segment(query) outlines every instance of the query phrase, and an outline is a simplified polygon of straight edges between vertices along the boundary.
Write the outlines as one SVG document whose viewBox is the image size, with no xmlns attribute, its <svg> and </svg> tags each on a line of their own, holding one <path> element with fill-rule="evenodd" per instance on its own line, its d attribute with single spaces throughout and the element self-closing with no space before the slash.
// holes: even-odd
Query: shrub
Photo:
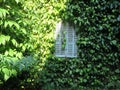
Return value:
<svg viewBox="0 0 120 90">
<path fill-rule="evenodd" d="M 22 86 L 27 87 L 31 85 L 29 85 L 30 83 L 33 87 L 32 83 L 34 82 L 35 85 L 35 81 L 34 81 L 37 76 L 35 72 L 37 72 L 38 68 L 38 67 L 34 65 L 37 65 L 38 62 L 31 57 L 32 56 L 25 57 L 20 60 L 18 58 L 8 57 L 1 55 L 0 56 L 0 86 L 6 89 L 19 88 L 21 88 L 21 86 L 24 87 Z"/>
</svg>

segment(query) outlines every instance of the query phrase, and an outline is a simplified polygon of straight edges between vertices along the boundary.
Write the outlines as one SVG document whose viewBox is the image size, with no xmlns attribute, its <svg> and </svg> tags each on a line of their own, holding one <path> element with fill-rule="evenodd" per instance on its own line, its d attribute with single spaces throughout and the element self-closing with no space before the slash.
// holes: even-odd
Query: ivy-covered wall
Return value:
<svg viewBox="0 0 120 90">
<path fill-rule="evenodd" d="M 120 1 L 118 0 L 109 0 L 111 1 L 105 0 L 86 0 L 88 1 L 81 0 L 83 1 L 75 0 L 69 0 L 66 4 L 66 8 L 65 10 L 61 10 L 59 15 L 61 16 L 62 20 L 70 22 L 75 22 L 73 23 L 77 25 L 77 33 L 78 39 L 77 43 L 78 49 L 78 57 L 73 59 L 69 58 L 58 58 L 52 57 L 47 59 L 45 66 L 43 70 L 41 79 L 42 85 L 46 87 L 47 84 L 49 88 L 60 87 L 64 88 L 69 86 L 72 90 L 76 88 L 83 89 L 87 88 L 91 89 L 108 88 L 112 89 L 113 88 L 120 88 L 120 76 L 119 78 L 120 70 L 120 64 L 119 66 L 120 60 L 120 35 L 119 37 L 120 31 Z"/>
</svg>

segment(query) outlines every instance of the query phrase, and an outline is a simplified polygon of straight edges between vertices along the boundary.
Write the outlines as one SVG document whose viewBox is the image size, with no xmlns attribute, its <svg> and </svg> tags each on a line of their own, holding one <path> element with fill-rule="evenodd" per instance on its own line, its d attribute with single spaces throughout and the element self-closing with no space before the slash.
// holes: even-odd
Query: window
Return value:
<svg viewBox="0 0 120 90">
<path fill-rule="evenodd" d="M 55 39 L 56 39 L 55 44 L 55 56 L 60 57 L 77 57 L 77 48 L 76 41 L 77 39 L 75 31 L 75 27 L 72 25 L 68 23 L 59 22 L 56 26 Z"/>
</svg>

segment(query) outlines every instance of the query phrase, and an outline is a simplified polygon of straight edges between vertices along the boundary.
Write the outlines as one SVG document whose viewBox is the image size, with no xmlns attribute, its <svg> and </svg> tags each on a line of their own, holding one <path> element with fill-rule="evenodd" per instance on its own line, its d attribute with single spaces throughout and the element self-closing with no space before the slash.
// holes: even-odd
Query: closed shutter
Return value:
<svg viewBox="0 0 120 90">
<path fill-rule="evenodd" d="M 55 55 L 59 57 L 76 57 L 77 55 L 77 49 L 76 42 L 77 36 L 76 38 L 75 30 L 73 26 L 67 23 L 65 23 L 59 22 L 57 25 L 55 36 L 56 37 L 55 48 Z"/>
<path fill-rule="evenodd" d="M 67 53 L 67 57 L 76 57 L 77 55 L 77 50 L 76 41 L 76 37 L 75 28 L 73 26 L 69 24 L 67 31 L 67 46 L 68 48 Z"/>
<path fill-rule="evenodd" d="M 56 26 L 55 39 L 56 39 L 55 44 L 55 55 L 59 57 L 64 57 L 65 55 L 65 50 L 62 49 L 62 41 L 63 35 L 62 34 L 64 27 L 62 23 L 63 22 L 59 22 L 59 24 L 58 22 Z"/>
</svg>

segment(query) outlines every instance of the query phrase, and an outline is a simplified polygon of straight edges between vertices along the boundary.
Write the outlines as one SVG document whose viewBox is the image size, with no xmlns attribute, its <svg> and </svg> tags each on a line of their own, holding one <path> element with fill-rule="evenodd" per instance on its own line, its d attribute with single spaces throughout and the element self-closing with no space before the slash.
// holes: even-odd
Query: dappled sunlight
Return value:
<svg viewBox="0 0 120 90">
<path fill-rule="evenodd" d="M 19 0 L 13 0 L 10 2 L 7 0 L 0 0 L 0 90 L 9 90 L 13 89 L 17 90 L 21 89 L 28 90 L 73 90 L 77 89 L 82 90 L 120 89 L 120 78 L 119 76 L 120 72 L 119 67 L 120 69 L 120 40 L 119 36 L 120 32 L 120 27 L 119 23 L 120 19 L 119 10 L 120 3 L 119 0 L 110 0 L 112 1 L 104 0 L 86 0 L 88 1 L 80 0 Z"/>
<path fill-rule="evenodd" d="M 60 32 L 62 24 L 62 21 L 58 22 L 56 25 L 55 36 L 55 40 L 56 40 Z"/>
</svg>

